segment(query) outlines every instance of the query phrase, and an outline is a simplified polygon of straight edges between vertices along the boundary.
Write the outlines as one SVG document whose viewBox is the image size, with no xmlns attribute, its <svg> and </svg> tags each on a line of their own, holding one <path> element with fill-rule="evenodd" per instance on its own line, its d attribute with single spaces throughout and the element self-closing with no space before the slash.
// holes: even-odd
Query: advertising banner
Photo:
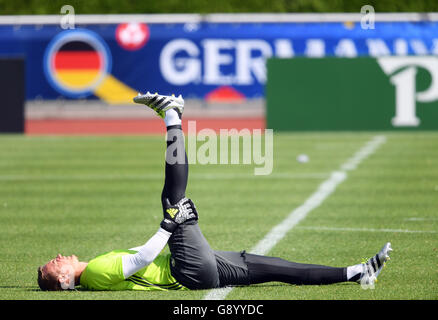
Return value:
<svg viewBox="0 0 438 320">
<path fill-rule="evenodd" d="M 253 22 L 249 23 L 227 22 L 220 23 L 204 21 L 185 23 L 140 23 L 127 20 L 126 23 L 110 24 L 76 24 L 72 29 L 64 29 L 58 24 L 0 24 L 0 56 L 24 57 L 26 61 L 26 99 L 100 99 L 112 104 L 130 102 L 133 94 L 145 91 L 182 94 L 186 98 L 205 98 L 226 97 L 233 99 L 264 98 L 267 78 L 266 60 L 270 58 L 320 57 L 339 57 L 348 58 L 363 57 L 438 55 L 438 22 L 376 22 L 373 27 L 364 29 L 359 22 Z"/>
<path fill-rule="evenodd" d="M 267 126 L 277 131 L 335 130 L 391 130 L 395 129 L 420 130 L 438 130 L 438 56 L 416 56 L 402 57 L 388 56 L 378 58 L 330 58 L 308 59 L 303 58 L 285 59 L 272 59 L 268 61 L 268 77 L 266 107 Z"/>
</svg>

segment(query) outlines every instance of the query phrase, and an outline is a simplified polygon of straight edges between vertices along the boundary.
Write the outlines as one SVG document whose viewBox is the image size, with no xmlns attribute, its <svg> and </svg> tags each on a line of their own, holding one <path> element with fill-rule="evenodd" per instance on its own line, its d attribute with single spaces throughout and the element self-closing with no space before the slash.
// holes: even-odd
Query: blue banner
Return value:
<svg viewBox="0 0 438 320">
<path fill-rule="evenodd" d="M 102 99 L 110 103 L 126 103 L 133 93 L 146 91 L 181 94 L 187 98 L 209 98 L 224 95 L 237 98 L 263 98 L 266 79 L 266 59 L 271 57 L 288 58 L 297 56 L 316 57 L 345 57 L 399 55 L 438 55 L 438 22 L 376 22 L 373 29 L 362 29 L 360 23 L 341 23 L 335 22 L 315 23 L 214 23 L 201 22 L 183 24 L 137 23 L 90 25 L 76 25 L 74 29 L 63 30 L 59 25 L 0 25 L 0 56 L 22 56 L 26 58 L 26 99 Z"/>
</svg>

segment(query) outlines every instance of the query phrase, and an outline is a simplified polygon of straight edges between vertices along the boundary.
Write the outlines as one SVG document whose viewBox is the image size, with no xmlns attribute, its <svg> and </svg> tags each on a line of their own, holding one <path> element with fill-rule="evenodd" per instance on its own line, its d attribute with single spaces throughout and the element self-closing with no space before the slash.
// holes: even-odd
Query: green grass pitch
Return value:
<svg viewBox="0 0 438 320">
<path fill-rule="evenodd" d="M 274 170 L 271 176 L 253 176 L 254 165 L 191 165 L 187 194 L 197 205 L 200 216 L 200 226 L 213 248 L 221 250 L 249 250 L 295 208 L 301 205 L 329 175 L 377 134 L 384 134 L 388 139 L 376 152 L 360 163 L 325 201 L 289 232 L 268 254 L 299 262 L 343 266 L 355 264 L 376 253 L 386 241 L 391 241 L 394 251 L 374 290 L 363 290 L 360 285 L 350 283 L 322 286 L 298 286 L 274 283 L 234 288 L 226 299 L 266 299 L 270 300 L 323 299 L 383 300 L 390 299 L 438 299 L 438 134 L 433 132 L 404 133 L 305 133 L 275 134 L 274 139 Z M 33 299 L 164 299 L 168 300 L 203 299 L 209 291 L 126 292 L 41 292 L 36 284 L 37 268 L 59 253 L 67 255 L 74 254 L 86 261 L 103 252 L 141 245 L 156 231 L 162 216 L 160 198 L 164 175 L 164 138 L 155 136 L 99 137 L 34 137 L 3 135 L 0 139 L 0 300 Z M 309 156 L 309 163 L 297 163 L 296 156 L 303 153 Z"/>
</svg>

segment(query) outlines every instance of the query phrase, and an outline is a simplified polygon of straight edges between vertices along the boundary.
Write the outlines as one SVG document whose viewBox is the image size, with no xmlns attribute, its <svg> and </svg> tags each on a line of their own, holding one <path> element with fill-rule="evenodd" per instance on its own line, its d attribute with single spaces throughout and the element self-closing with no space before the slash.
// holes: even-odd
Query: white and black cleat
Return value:
<svg viewBox="0 0 438 320">
<path fill-rule="evenodd" d="M 387 242 L 383 247 L 375 256 L 369 259 L 364 263 L 362 264 L 363 268 L 363 271 L 358 281 L 361 285 L 363 289 L 374 289 L 374 286 L 377 281 L 377 278 L 380 273 L 388 260 L 390 260 L 389 254 L 392 250 L 391 243 Z"/>
<path fill-rule="evenodd" d="M 171 109 L 176 108 L 180 115 L 182 114 L 184 109 L 184 100 L 180 94 L 177 98 L 173 95 L 171 96 L 161 95 L 157 93 L 152 94 L 148 91 L 145 95 L 140 93 L 132 99 L 135 103 L 144 104 L 154 110 L 160 117 L 164 118 L 166 111 Z"/>
</svg>

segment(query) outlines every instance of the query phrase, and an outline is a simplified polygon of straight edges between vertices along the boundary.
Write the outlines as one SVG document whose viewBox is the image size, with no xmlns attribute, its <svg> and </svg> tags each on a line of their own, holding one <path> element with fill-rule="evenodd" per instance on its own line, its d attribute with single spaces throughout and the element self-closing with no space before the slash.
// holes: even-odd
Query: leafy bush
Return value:
<svg viewBox="0 0 438 320">
<path fill-rule="evenodd" d="M 438 1 L 434 0 L 318 0 L 222 0 L 218 1 L 196 0 L 121 0 L 26 0 L 22 1 L 0 0 L 0 15 L 34 14 L 59 14 L 62 6 L 68 4 L 73 6 L 77 14 L 157 13 L 222 13 L 271 12 L 275 13 L 298 12 L 360 12 L 360 8 L 364 5 L 372 5 L 376 12 L 429 12 L 438 11 Z"/>
</svg>

